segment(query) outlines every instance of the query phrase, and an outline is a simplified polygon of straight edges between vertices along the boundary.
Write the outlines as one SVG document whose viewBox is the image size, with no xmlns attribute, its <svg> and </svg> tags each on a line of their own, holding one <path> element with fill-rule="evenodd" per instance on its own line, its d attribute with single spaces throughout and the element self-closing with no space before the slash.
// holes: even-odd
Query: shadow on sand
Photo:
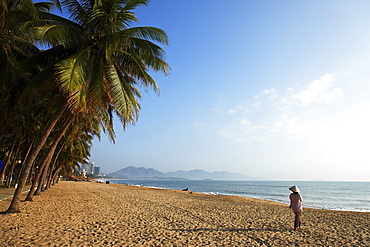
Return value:
<svg viewBox="0 0 370 247">
<path fill-rule="evenodd" d="M 263 231 L 268 232 L 288 232 L 291 230 L 287 229 L 261 229 L 249 228 L 247 229 L 243 228 L 239 229 L 235 228 L 223 229 L 217 229 L 203 228 L 200 228 L 196 229 L 166 229 L 170 231 L 189 232 L 196 232 L 205 231 L 205 232 L 209 231 L 218 232 L 216 231 L 227 232 L 251 232 L 255 231 L 259 232 Z M 246 236 L 246 237 L 255 241 L 261 245 L 266 246 L 271 246 L 271 244 L 259 238 L 250 236 Z"/>
<path fill-rule="evenodd" d="M 249 228 L 247 229 L 243 228 L 239 229 L 235 228 L 223 229 L 218 229 L 202 228 L 194 229 L 166 229 L 170 231 L 188 232 L 192 232 L 207 231 L 211 231 L 218 232 L 216 231 L 227 232 L 250 232 L 254 231 L 261 232 L 259 231 L 272 232 L 288 232 L 291 230 L 287 229 L 263 229 Z"/>
</svg>

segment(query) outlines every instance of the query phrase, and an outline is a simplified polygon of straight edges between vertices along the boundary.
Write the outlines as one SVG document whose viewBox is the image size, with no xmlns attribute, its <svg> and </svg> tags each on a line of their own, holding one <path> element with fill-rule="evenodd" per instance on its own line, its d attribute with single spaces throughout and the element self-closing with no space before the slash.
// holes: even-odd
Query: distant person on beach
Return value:
<svg viewBox="0 0 370 247">
<path fill-rule="evenodd" d="M 300 229 L 302 222 L 301 218 L 302 208 L 302 203 L 303 199 L 300 194 L 300 191 L 297 186 L 293 186 L 288 189 L 294 193 L 291 193 L 289 197 L 290 199 L 290 204 L 289 208 L 291 208 L 295 214 L 294 229 L 295 230 L 296 230 Z"/>
</svg>

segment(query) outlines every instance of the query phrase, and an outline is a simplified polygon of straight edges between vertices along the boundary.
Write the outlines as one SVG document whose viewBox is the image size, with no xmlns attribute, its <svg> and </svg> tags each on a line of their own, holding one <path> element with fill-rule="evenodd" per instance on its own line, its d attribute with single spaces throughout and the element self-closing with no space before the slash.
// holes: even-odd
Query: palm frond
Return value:
<svg viewBox="0 0 370 247">
<path fill-rule="evenodd" d="M 107 79 L 110 91 L 110 98 L 116 112 L 124 126 L 128 123 L 135 123 L 137 119 L 140 108 L 140 105 L 136 99 L 141 97 L 139 90 L 133 86 L 129 78 L 124 76 L 113 66 L 108 66 L 107 69 Z"/>
<path fill-rule="evenodd" d="M 144 39 L 157 42 L 161 44 L 168 45 L 169 45 L 168 37 L 166 33 L 161 29 L 153 27 L 132 27 L 134 28 L 130 28 L 120 31 L 119 33 L 120 35 L 130 37 Z"/>
<path fill-rule="evenodd" d="M 61 12 L 62 10 L 62 8 L 60 0 L 50 0 L 56 8 L 60 10 Z"/>
<path fill-rule="evenodd" d="M 26 13 L 32 17 L 32 19 L 37 19 L 38 17 L 38 11 L 35 5 L 32 0 L 22 0 L 21 2 L 20 0 L 19 10 L 20 10 L 24 13 Z"/>
<path fill-rule="evenodd" d="M 106 94 L 106 85 L 104 76 L 105 72 L 104 71 L 105 63 L 97 58 L 98 54 L 93 54 L 91 60 L 94 61 L 99 61 L 95 63 L 92 63 L 93 69 L 91 70 L 95 71 L 90 75 L 89 80 L 88 97 L 87 101 L 92 111 L 96 111 L 96 109 L 106 107 L 106 103 L 107 99 Z"/>
<path fill-rule="evenodd" d="M 17 52 L 17 56 L 22 56 L 23 58 L 27 58 L 36 54 L 40 52 L 40 50 L 35 46 L 31 43 L 25 39 L 21 37 L 17 36 L 13 36 L 12 39 L 13 39 L 11 44 L 10 45 L 10 46 L 13 50 Z"/>
<path fill-rule="evenodd" d="M 81 26 L 77 23 L 73 21 L 66 18 L 47 12 L 41 12 L 39 13 L 40 21 L 45 21 L 45 24 L 52 24 L 65 25 L 69 27 L 74 30 L 79 30 L 81 33 Z"/>
<path fill-rule="evenodd" d="M 50 46 L 55 46 L 62 45 L 65 47 L 72 47 L 80 45 L 80 40 L 73 35 L 77 35 L 77 30 L 71 30 L 69 27 L 61 25 L 47 25 L 49 26 L 44 26 L 36 27 L 35 30 L 35 36 L 39 43 L 43 45 Z"/>
<path fill-rule="evenodd" d="M 68 56 L 74 51 L 65 49 L 64 47 L 60 45 L 46 50 L 44 50 L 26 59 L 21 62 L 21 67 L 24 71 L 28 68 L 43 68 L 50 65 L 51 64 L 55 64 L 58 60 Z"/>
<path fill-rule="evenodd" d="M 70 96 L 70 101 L 74 104 L 78 103 L 79 106 L 86 106 L 86 100 L 85 96 L 83 92 L 87 88 L 86 84 L 87 82 L 88 74 L 93 73 L 90 68 L 90 47 L 86 47 L 86 48 L 60 61 L 56 66 L 56 72 L 57 78 L 60 88 Z"/>
<path fill-rule="evenodd" d="M 170 66 L 164 61 L 165 57 L 165 52 L 162 48 L 155 44 L 149 41 L 141 39 L 132 38 L 131 41 L 133 48 L 129 51 L 135 56 L 136 56 L 141 59 L 144 64 L 155 71 L 162 71 L 167 76 L 170 72 Z"/>
<path fill-rule="evenodd" d="M 118 1 L 120 2 L 124 5 L 123 9 L 127 11 L 135 9 L 140 6 L 144 5 L 147 6 L 148 0 L 120 0 L 122 1 Z"/>
<path fill-rule="evenodd" d="M 84 25 L 86 20 L 89 18 L 89 13 L 91 13 L 91 8 L 89 7 L 90 1 L 67 0 L 66 0 L 62 0 L 62 5 L 66 8 L 68 13 L 70 13 L 70 19 L 74 21 L 80 25 Z"/>
<path fill-rule="evenodd" d="M 50 11 L 54 8 L 56 7 L 54 3 L 48 2 L 37 2 L 39 3 L 34 3 L 35 8 L 39 11 L 45 12 L 49 12 Z"/>
<path fill-rule="evenodd" d="M 133 55 L 135 54 L 131 52 L 121 52 L 120 56 L 118 60 L 120 62 L 117 66 L 122 74 L 134 78 L 147 90 L 151 87 L 155 92 L 159 94 L 159 90 L 158 86 L 155 81 L 149 74 L 147 71 L 146 67 L 142 62 L 139 57 Z"/>
<path fill-rule="evenodd" d="M 142 28 L 132 28 L 118 32 L 109 37 L 110 45 L 108 49 L 113 51 L 117 58 L 124 59 L 119 57 L 122 52 L 132 53 L 132 55 L 138 59 L 149 68 L 155 71 L 162 71 L 166 75 L 168 75 L 170 71 L 170 66 L 164 61 L 165 57 L 165 51 L 158 45 L 149 40 L 159 41 L 157 42 L 162 43 L 168 44 L 167 35 L 160 29 L 148 27 Z"/>
<path fill-rule="evenodd" d="M 53 63 L 42 70 L 34 77 L 28 82 L 26 86 L 22 92 L 20 99 L 20 101 L 25 103 L 29 102 L 29 99 L 38 95 L 45 94 L 45 92 L 48 93 L 54 90 L 55 90 L 56 86 L 54 82 L 54 68 Z"/>
</svg>

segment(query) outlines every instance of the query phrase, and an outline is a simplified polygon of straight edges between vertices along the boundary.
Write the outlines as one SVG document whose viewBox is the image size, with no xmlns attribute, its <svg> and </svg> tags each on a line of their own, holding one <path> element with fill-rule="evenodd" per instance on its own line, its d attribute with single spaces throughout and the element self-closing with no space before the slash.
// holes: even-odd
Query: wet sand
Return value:
<svg viewBox="0 0 370 247">
<path fill-rule="evenodd" d="M 61 181 L 59 184 L 46 191 L 39 196 L 35 196 L 33 202 L 22 202 L 21 207 L 22 212 L 18 214 L 0 214 L 0 246 L 370 246 L 370 213 L 343 212 L 309 209 L 304 208 L 302 231 L 292 231 L 294 215 L 287 205 L 261 200 L 230 196 L 221 196 L 201 194 L 187 191 L 164 190 L 93 182 L 73 182 Z M 0 212 L 4 212 L 10 204 L 10 198 L 0 202 Z"/>
</svg>

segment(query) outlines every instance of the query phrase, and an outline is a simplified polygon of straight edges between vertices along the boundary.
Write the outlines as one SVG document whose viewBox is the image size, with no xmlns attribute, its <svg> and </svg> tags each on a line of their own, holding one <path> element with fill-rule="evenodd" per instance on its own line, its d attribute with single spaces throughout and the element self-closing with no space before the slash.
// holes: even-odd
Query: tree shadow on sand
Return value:
<svg viewBox="0 0 370 247">
<path fill-rule="evenodd" d="M 210 231 L 215 232 L 219 231 L 224 232 L 254 232 L 252 231 L 261 232 L 261 231 L 268 232 L 287 232 L 291 230 L 287 229 L 262 229 L 250 228 L 246 229 L 244 228 L 238 229 L 236 228 L 220 229 L 200 228 L 196 228 L 198 229 L 166 229 L 170 231 L 189 232 L 195 232 L 206 231 L 204 232 Z M 257 237 L 248 236 L 244 236 L 255 241 L 260 245 L 267 246 L 271 246 L 271 244 Z"/>
<path fill-rule="evenodd" d="M 169 231 L 189 232 L 211 231 L 218 232 L 216 231 L 226 232 L 250 232 L 254 231 L 261 232 L 259 231 L 272 232 L 287 232 L 291 230 L 287 229 L 266 229 L 246 228 L 237 229 L 237 228 L 218 229 L 204 228 L 196 228 L 192 229 L 165 229 Z"/>
</svg>

